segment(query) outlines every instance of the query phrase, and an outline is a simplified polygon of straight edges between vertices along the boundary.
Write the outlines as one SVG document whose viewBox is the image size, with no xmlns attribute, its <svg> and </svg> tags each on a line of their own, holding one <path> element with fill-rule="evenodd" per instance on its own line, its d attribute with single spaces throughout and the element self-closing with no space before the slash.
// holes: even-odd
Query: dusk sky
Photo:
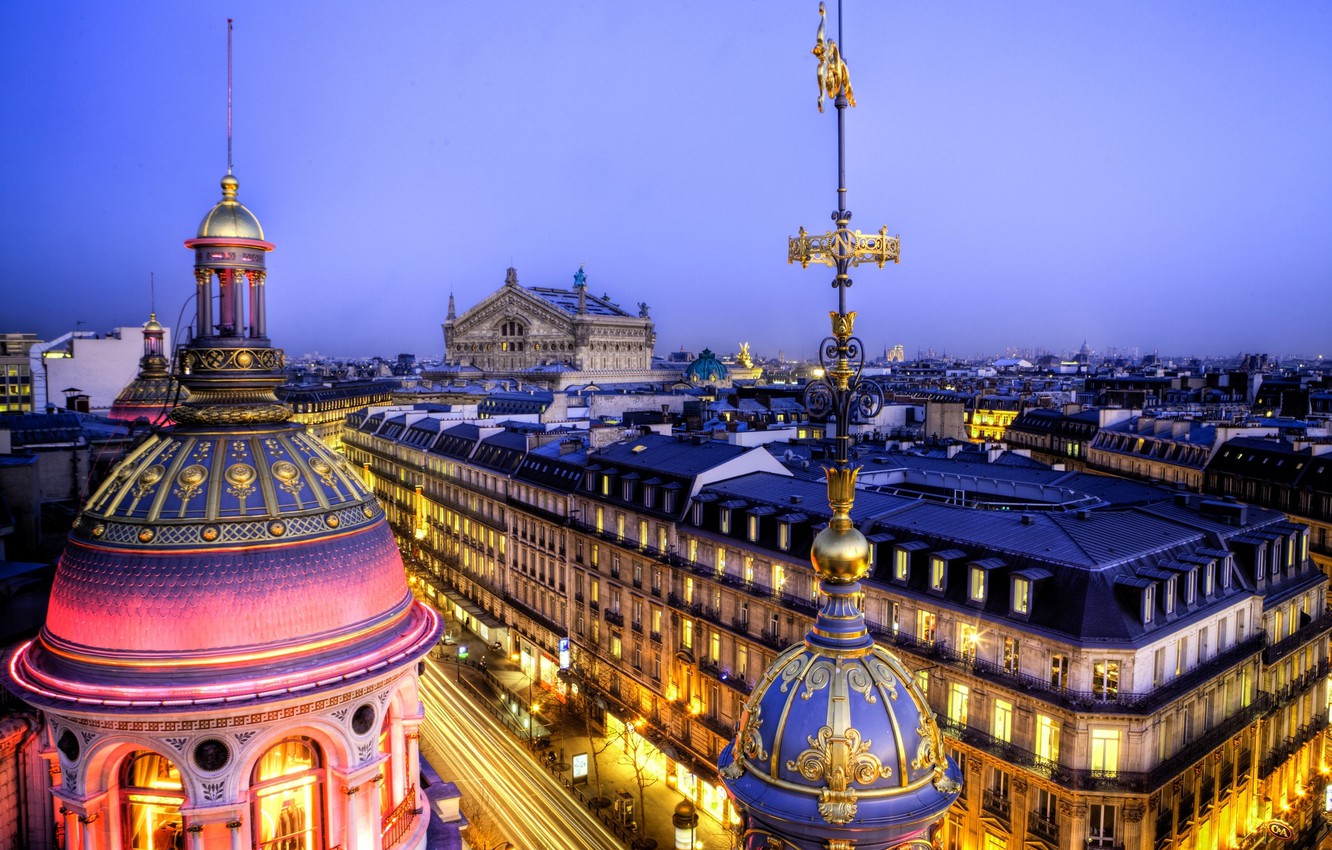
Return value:
<svg viewBox="0 0 1332 850">
<path fill-rule="evenodd" d="M 0 159 L 7 201 L 0 212 L 0 330 L 56 334 L 143 324 L 155 271 L 159 319 L 172 326 L 192 288 L 192 253 L 182 246 L 217 199 L 226 164 L 226 23 L 235 17 L 234 158 L 240 194 L 278 248 L 269 256 L 269 331 L 290 354 L 438 356 L 449 292 L 462 311 L 501 285 L 510 264 L 526 286 L 568 286 L 582 263 L 593 294 L 607 293 L 632 313 L 645 300 L 657 325 L 659 355 L 681 347 L 732 353 L 744 339 L 758 355 L 812 356 L 836 301 L 829 269 L 786 264 L 787 235 L 829 229 L 835 191 L 835 111 L 815 111 L 816 0 L 747 2 L 173 3 L 0 3 Z M 859 106 L 848 113 L 849 205 L 860 229 L 901 234 L 901 265 L 859 268 L 848 300 L 870 353 L 896 343 L 966 356 L 998 353 L 1008 346 L 1134 348 L 1171 354 L 1332 354 L 1332 2 L 909 3 L 847 0 L 844 51 Z"/>
</svg>

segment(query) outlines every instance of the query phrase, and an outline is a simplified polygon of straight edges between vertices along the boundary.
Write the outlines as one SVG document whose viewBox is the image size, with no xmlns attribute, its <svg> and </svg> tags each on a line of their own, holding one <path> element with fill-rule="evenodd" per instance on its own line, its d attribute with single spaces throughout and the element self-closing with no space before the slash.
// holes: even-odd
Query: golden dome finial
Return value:
<svg viewBox="0 0 1332 850">
<path fill-rule="evenodd" d="M 224 202 L 229 201 L 234 203 L 237 199 L 237 193 L 239 182 L 230 171 L 221 179 L 221 185 Z"/>
</svg>

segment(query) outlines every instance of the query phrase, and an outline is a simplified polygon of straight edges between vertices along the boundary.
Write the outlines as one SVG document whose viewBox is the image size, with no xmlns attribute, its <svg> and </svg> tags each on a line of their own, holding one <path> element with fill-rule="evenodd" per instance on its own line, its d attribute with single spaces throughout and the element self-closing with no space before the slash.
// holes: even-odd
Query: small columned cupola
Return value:
<svg viewBox="0 0 1332 850">
<path fill-rule="evenodd" d="M 164 352 L 164 337 L 165 331 L 162 325 L 157 321 L 155 312 L 151 312 L 149 321 L 145 325 L 142 330 L 144 340 L 143 355 L 140 364 L 140 377 L 166 377 L 168 368 L 168 362 Z"/>
<path fill-rule="evenodd" d="M 190 399 L 170 414 L 176 422 L 188 425 L 249 424 L 278 423 L 290 418 L 290 410 L 277 402 L 273 390 L 285 380 L 283 352 L 270 346 L 266 321 L 265 291 L 266 277 L 265 255 L 275 247 L 265 239 L 259 220 L 237 199 L 238 181 L 230 172 L 221 180 L 222 198 L 203 218 L 197 236 L 184 244 L 195 251 L 196 308 L 194 337 L 184 350 L 178 365 L 179 379 L 190 391 Z"/>
</svg>

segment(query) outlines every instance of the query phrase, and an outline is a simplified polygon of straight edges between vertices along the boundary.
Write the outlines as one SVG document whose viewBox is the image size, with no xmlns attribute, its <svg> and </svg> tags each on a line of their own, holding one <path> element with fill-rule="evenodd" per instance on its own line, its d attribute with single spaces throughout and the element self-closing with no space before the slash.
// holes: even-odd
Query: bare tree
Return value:
<svg viewBox="0 0 1332 850">
<path fill-rule="evenodd" d="M 594 722 L 594 714 L 605 710 L 596 706 L 589 690 L 585 685 L 580 691 L 583 701 L 583 717 L 586 735 L 589 743 L 594 779 L 597 785 L 597 794 L 595 798 L 594 808 L 600 808 L 609 805 L 609 800 L 602 792 L 602 784 L 600 779 L 599 766 L 600 756 L 613 744 L 613 739 L 604 735 L 604 725 Z"/>
<path fill-rule="evenodd" d="M 468 823 L 463 832 L 467 845 L 476 848 L 491 848 L 505 841 L 508 837 L 501 831 L 500 820 L 493 809 L 488 792 L 477 785 L 472 792 L 464 794 L 460 802 L 460 808 Z"/>
<path fill-rule="evenodd" d="M 638 816 L 637 820 L 638 844 L 647 844 L 647 809 L 645 805 L 645 789 L 657 783 L 660 779 L 650 771 L 649 760 L 654 749 L 644 738 L 640 732 L 640 728 L 646 725 L 641 721 L 632 721 L 625 724 L 617 740 L 623 750 L 619 762 L 632 768 L 638 791 Z"/>
</svg>

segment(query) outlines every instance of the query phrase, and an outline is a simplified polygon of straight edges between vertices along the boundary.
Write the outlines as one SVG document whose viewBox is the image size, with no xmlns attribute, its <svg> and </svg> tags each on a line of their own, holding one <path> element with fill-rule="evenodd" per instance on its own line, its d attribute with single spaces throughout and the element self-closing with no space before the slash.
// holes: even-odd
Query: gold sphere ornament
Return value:
<svg viewBox="0 0 1332 850">
<path fill-rule="evenodd" d="M 816 573 L 825 580 L 837 583 L 850 583 L 862 579 L 869 571 L 870 547 L 866 538 L 858 529 L 849 526 L 849 520 L 847 528 L 835 528 L 831 523 L 816 536 L 811 548 L 811 560 Z"/>
</svg>

